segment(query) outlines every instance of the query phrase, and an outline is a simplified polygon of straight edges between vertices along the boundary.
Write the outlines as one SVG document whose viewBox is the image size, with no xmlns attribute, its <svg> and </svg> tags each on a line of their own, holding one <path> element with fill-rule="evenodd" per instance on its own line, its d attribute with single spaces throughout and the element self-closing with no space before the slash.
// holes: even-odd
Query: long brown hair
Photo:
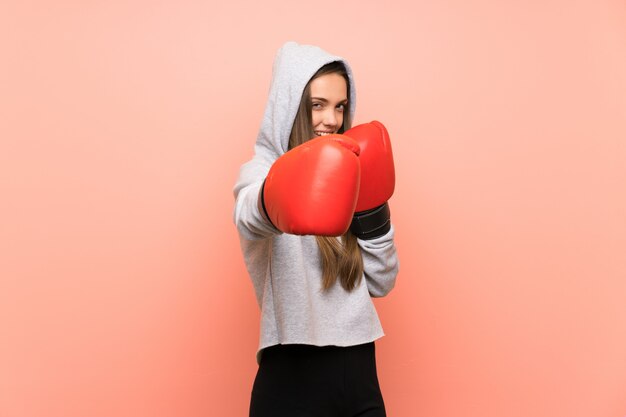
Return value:
<svg viewBox="0 0 626 417">
<path fill-rule="evenodd" d="M 356 237 L 349 230 L 339 239 L 332 237 L 316 236 L 316 240 L 321 253 L 323 273 L 322 282 L 324 290 L 330 288 L 339 277 L 342 286 L 349 291 L 355 288 L 359 283 L 363 274 L 363 261 Z M 324 65 L 314 74 L 305 87 L 292 128 L 289 140 L 289 149 L 299 145 L 314 137 L 310 88 L 311 81 L 323 75 L 337 73 L 345 79 L 347 87 L 347 97 L 350 97 L 350 84 L 346 68 L 342 63 L 337 61 Z M 348 102 L 344 112 L 343 124 L 337 133 L 342 133 L 351 127 L 350 107 L 352 103 Z"/>
</svg>

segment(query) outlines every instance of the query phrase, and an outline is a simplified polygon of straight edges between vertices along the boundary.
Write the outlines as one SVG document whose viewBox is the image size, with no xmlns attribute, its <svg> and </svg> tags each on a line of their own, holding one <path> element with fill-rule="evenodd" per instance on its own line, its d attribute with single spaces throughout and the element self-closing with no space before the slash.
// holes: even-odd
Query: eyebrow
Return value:
<svg viewBox="0 0 626 417">
<path fill-rule="evenodd" d="M 323 102 L 328 103 L 328 100 L 324 98 L 320 97 L 311 97 L 311 100 L 318 100 Z M 347 97 L 346 99 L 343 100 L 338 103 L 347 103 L 348 101 Z"/>
</svg>

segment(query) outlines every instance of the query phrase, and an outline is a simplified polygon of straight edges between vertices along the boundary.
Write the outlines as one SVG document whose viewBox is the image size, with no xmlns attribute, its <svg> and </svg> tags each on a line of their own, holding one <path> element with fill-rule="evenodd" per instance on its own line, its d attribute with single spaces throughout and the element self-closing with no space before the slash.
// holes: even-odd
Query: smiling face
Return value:
<svg viewBox="0 0 626 417">
<path fill-rule="evenodd" d="M 316 135 L 320 136 L 337 133 L 342 126 L 344 118 L 344 113 L 347 109 L 348 98 L 347 94 L 347 85 L 343 76 L 337 73 L 330 73 L 318 77 L 312 80 L 310 84 L 310 88 L 312 119 L 312 126 Z"/>
</svg>

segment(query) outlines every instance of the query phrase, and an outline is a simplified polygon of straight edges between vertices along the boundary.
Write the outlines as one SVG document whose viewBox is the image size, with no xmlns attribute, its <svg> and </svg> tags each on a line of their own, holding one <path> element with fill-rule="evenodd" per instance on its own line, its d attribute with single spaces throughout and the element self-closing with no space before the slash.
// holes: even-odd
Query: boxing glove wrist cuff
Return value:
<svg viewBox="0 0 626 417">
<path fill-rule="evenodd" d="M 265 206 L 264 195 L 265 180 L 264 180 L 261 186 L 260 191 L 258 197 L 258 209 L 263 218 L 270 224 L 275 228 L 277 227 L 272 223 L 272 222 L 268 214 L 267 210 Z"/>
<path fill-rule="evenodd" d="M 368 240 L 385 235 L 391 229 L 390 216 L 390 211 L 388 203 L 386 201 L 384 204 L 373 209 L 361 212 L 355 213 L 350 228 L 351 232 L 359 239 Z"/>
</svg>

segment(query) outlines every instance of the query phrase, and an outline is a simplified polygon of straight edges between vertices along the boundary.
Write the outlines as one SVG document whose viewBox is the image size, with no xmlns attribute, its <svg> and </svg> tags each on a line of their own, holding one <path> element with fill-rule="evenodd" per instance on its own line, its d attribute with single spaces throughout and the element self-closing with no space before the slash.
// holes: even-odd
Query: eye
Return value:
<svg viewBox="0 0 626 417">
<path fill-rule="evenodd" d="M 337 105 L 336 109 L 341 112 L 343 112 L 345 110 L 346 106 L 346 104 L 344 103 Z"/>
<path fill-rule="evenodd" d="M 323 107 L 322 103 L 318 102 L 313 102 L 312 105 L 312 109 L 321 109 Z"/>
</svg>

